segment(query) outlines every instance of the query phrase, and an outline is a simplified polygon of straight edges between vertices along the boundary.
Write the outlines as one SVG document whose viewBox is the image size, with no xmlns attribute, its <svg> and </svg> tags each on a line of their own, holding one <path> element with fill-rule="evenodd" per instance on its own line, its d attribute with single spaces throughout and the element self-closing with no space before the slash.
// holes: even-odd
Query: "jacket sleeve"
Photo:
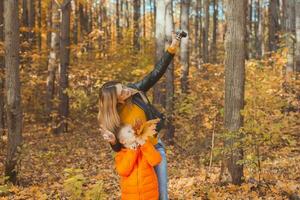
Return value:
<svg viewBox="0 0 300 200">
<path fill-rule="evenodd" d="M 161 162 L 162 158 L 159 152 L 159 151 L 156 150 L 153 145 L 148 139 L 141 147 L 141 150 L 146 159 L 151 166 L 155 166 L 159 164 Z"/>
<path fill-rule="evenodd" d="M 164 53 L 160 60 L 156 63 L 154 69 L 147 75 L 141 80 L 133 84 L 135 88 L 136 88 L 141 91 L 146 92 L 157 82 L 159 81 L 159 80 L 163 75 L 166 71 L 173 58 L 175 54 L 176 49 L 169 47 Z"/>
<path fill-rule="evenodd" d="M 116 170 L 120 176 L 129 176 L 131 173 L 136 162 L 138 155 L 138 150 L 128 149 L 123 149 L 117 153 L 115 159 Z"/>
</svg>

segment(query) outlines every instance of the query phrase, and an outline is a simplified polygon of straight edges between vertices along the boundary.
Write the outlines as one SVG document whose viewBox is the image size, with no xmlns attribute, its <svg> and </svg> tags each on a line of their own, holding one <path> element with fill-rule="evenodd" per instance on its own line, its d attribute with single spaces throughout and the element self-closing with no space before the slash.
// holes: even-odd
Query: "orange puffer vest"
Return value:
<svg viewBox="0 0 300 200">
<path fill-rule="evenodd" d="M 118 173 L 121 177 L 121 189 L 122 193 L 121 200 L 158 200 L 159 196 L 158 183 L 157 177 L 153 167 L 159 164 L 162 158 L 160 154 L 154 147 L 148 139 L 145 144 L 144 144 L 136 150 L 130 149 L 126 149 L 122 148 L 116 155 L 115 159 L 116 163 L 116 169 Z"/>
</svg>

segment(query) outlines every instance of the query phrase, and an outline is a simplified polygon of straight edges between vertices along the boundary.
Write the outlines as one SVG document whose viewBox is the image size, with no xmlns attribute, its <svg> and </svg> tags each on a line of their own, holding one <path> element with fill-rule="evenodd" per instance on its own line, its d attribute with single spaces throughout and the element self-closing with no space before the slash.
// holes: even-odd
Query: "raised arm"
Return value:
<svg viewBox="0 0 300 200">
<path fill-rule="evenodd" d="M 159 164 L 161 162 L 162 158 L 160 154 L 154 147 L 152 143 L 148 140 L 140 147 L 143 154 L 148 162 L 151 166 L 155 166 Z"/>
<path fill-rule="evenodd" d="M 141 80 L 135 83 L 129 85 L 141 91 L 146 92 L 156 83 L 157 83 L 166 71 L 174 56 L 177 48 L 179 44 L 180 38 L 174 34 L 173 35 L 172 43 L 164 53 L 160 60 L 155 64 L 154 69 Z"/>
</svg>

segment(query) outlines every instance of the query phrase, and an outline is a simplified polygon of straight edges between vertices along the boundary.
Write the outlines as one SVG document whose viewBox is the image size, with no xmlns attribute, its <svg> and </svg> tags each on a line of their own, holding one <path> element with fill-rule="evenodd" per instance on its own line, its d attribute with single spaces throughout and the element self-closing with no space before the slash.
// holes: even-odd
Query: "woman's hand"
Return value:
<svg viewBox="0 0 300 200">
<path fill-rule="evenodd" d="M 177 33 L 173 31 L 172 34 L 172 42 L 170 46 L 173 48 L 177 48 L 179 46 L 180 42 L 180 41 L 182 37 L 180 34 L 175 34 Z"/>
<path fill-rule="evenodd" d="M 100 128 L 99 129 L 103 137 L 103 139 L 109 142 L 113 145 L 116 144 L 116 138 L 114 134 L 113 133 L 102 126 L 100 124 Z"/>
</svg>

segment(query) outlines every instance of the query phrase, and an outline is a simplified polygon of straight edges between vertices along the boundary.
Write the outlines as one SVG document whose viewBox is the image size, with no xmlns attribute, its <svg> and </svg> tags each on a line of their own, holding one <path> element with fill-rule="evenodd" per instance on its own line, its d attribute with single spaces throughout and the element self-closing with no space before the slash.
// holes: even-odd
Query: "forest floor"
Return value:
<svg viewBox="0 0 300 200">
<path fill-rule="evenodd" d="M 119 178 L 114 168 L 114 163 L 113 152 L 108 144 L 103 140 L 96 127 L 82 123 L 77 129 L 63 135 L 58 136 L 54 136 L 47 131 L 43 126 L 25 127 L 24 134 L 24 142 L 26 145 L 23 150 L 20 166 L 19 185 L 10 187 L 9 192 L 6 196 L 0 197 L 1 200 L 8 199 L 18 200 L 25 199 L 69 199 L 68 195 L 64 189 L 64 182 L 66 179 L 64 169 L 68 168 L 81 169 L 83 177 L 83 191 L 87 190 L 97 181 L 102 181 L 103 185 L 103 192 L 107 195 L 105 199 L 119 199 L 120 195 L 119 182 Z M 260 177 L 260 183 L 255 176 L 251 177 L 246 169 L 245 172 L 247 179 L 241 186 L 237 186 L 219 183 L 220 166 L 215 164 L 208 173 L 208 167 L 200 164 L 198 158 L 189 153 L 189 149 L 183 150 L 170 145 L 166 145 L 166 150 L 168 162 L 169 184 L 169 197 L 174 200 L 197 199 L 296 199 L 300 194 L 300 149 L 292 148 L 284 148 L 277 152 L 271 160 L 263 162 Z M 0 168 L 1 175 L 3 173 L 4 167 L 1 161 Z M 3 150 L 1 150 L 0 159 L 4 160 Z M 196 154 L 201 157 L 203 153 L 200 151 Z M 6 148 L 5 144 L 2 148 Z"/>
</svg>

